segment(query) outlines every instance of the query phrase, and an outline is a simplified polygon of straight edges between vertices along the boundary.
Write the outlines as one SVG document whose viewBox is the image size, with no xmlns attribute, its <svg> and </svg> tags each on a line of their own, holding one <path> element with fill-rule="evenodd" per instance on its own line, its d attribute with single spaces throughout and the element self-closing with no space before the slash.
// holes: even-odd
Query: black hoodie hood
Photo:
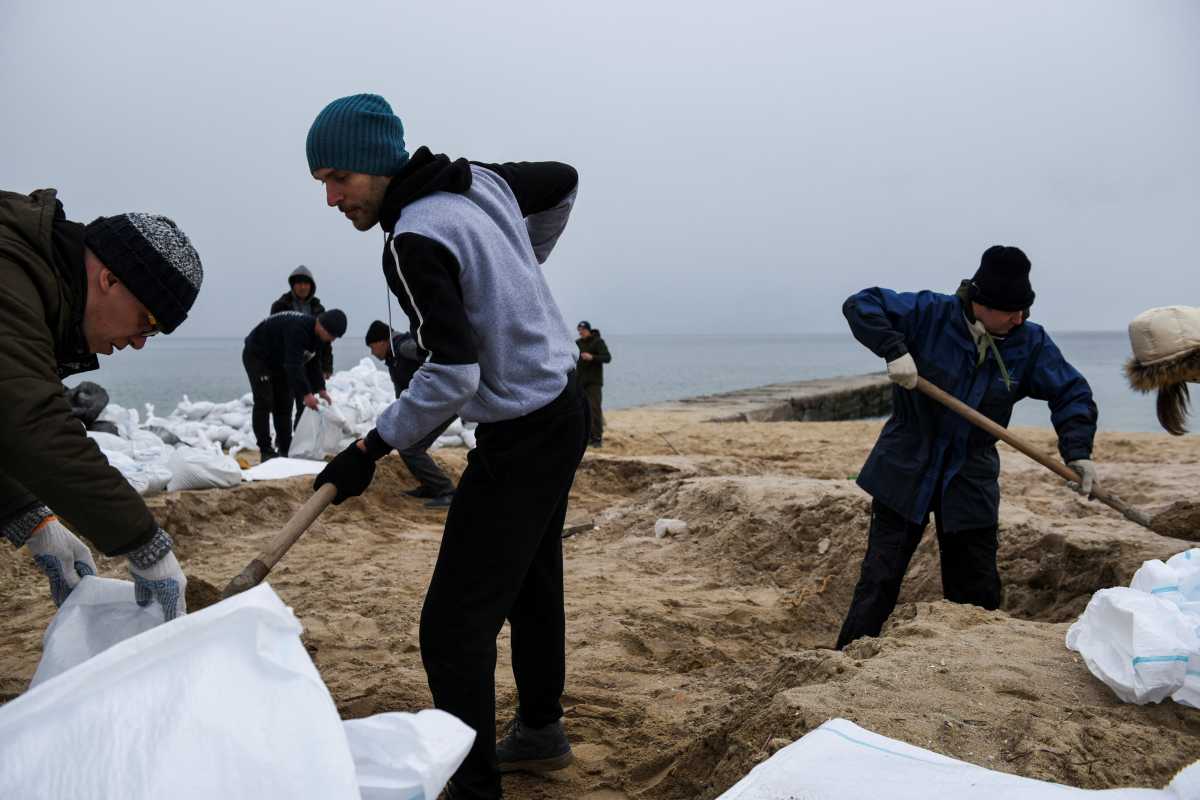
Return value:
<svg viewBox="0 0 1200 800">
<path fill-rule="evenodd" d="M 433 154 L 428 147 L 422 146 L 412 156 L 402 170 L 393 177 L 384 196 L 380 211 L 380 223 L 386 232 L 393 230 L 405 206 L 427 195 L 440 191 L 462 194 L 470 189 L 472 178 L 469 162 L 464 158 L 452 161 L 444 154 Z"/>
</svg>

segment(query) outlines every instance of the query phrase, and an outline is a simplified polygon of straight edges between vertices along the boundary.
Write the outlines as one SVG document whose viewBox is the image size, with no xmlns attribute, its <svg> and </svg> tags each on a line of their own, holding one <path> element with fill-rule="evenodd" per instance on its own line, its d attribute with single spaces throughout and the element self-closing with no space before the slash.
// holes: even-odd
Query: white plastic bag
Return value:
<svg viewBox="0 0 1200 800">
<path fill-rule="evenodd" d="M 1094 594 L 1080 618 L 1069 629 L 1066 636 L 1066 647 L 1080 653 L 1092 674 L 1109 686 L 1122 700 L 1139 704 L 1163 700 L 1184 686 L 1192 655 L 1200 659 L 1200 646 L 1195 623 L 1171 600 L 1131 588 L 1117 587 L 1102 590 Z"/>
<path fill-rule="evenodd" d="M 241 469 L 234 459 L 222 453 L 219 447 L 198 448 L 182 446 L 174 451 L 168 460 L 168 467 L 171 472 L 171 478 L 167 486 L 168 491 L 189 489 L 226 488 L 239 485 L 242 480 Z"/>
<path fill-rule="evenodd" d="M 288 453 L 289 457 L 303 459 L 320 460 L 327 456 L 338 452 L 344 447 L 343 440 L 354 435 L 353 431 L 348 429 L 344 419 L 332 406 L 322 406 L 316 411 L 305 408 L 300 417 Z"/>
<path fill-rule="evenodd" d="M 0 797 L 89 799 L 166 797 L 199 800 L 215 797 L 253 797 L 257 800 L 362 796 L 366 800 L 433 800 L 468 752 L 474 733 L 445 712 L 388 713 L 340 724 L 330 698 L 298 636 L 300 624 L 266 584 L 163 626 L 157 607 L 138 608 L 131 582 L 85 577 L 71 594 L 45 633 L 45 651 L 30 691 L 0 709 Z M 63 753 L 69 754 L 70 769 L 61 769 Z"/>
<path fill-rule="evenodd" d="M 1090 791 L 1003 773 L 954 759 L 870 732 L 844 719 L 832 719 L 755 767 L 748 775 L 720 796 L 717 800 L 784 800 L 790 798 L 809 800 L 926 800 L 930 798 L 969 798 L 973 800 L 1077 800 L 1092 798 L 1111 800 L 1196 800 L 1200 786 L 1200 761 L 1179 773 L 1166 789 L 1115 789 Z"/>
</svg>

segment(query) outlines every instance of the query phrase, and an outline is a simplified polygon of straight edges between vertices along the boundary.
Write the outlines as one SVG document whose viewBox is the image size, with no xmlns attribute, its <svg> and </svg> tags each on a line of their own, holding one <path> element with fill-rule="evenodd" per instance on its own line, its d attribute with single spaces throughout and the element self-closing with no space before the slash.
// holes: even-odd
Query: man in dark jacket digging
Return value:
<svg viewBox="0 0 1200 800">
<path fill-rule="evenodd" d="M 395 333 L 381 320 L 371 322 L 364 340 L 374 356 L 386 364 L 394 387 L 396 399 L 400 397 L 429 354 L 417 345 L 411 333 Z M 455 485 L 430 456 L 428 450 L 456 418 L 450 417 L 413 445 L 398 453 L 410 472 L 419 482 L 418 488 L 404 492 L 413 498 L 427 498 L 426 508 L 447 508 L 451 505 Z"/>
<path fill-rule="evenodd" d="M 271 315 L 256 325 L 245 339 L 242 359 L 251 387 L 253 400 L 252 423 L 262 462 L 280 455 L 287 456 L 292 438 L 292 403 L 317 411 L 319 397 L 331 403 L 317 355 L 321 347 L 344 335 L 347 325 L 346 315 L 340 309 L 332 309 L 315 318 L 310 315 L 289 311 Z M 270 426 L 272 420 L 275 428 L 275 448 L 271 445 Z"/>
<path fill-rule="evenodd" d="M 591 447 L 602 447 L 604 420 L 602 408 L 602 397 L 604 378 L 604 364 L 611 363 L 611 355 L 598 329 L 593 329 L 588 321 L 581 321 L 577 327 L 578 337 L 576 344 L 580 351 L 579 375 L 580 385 L 588 400 L 591 414 L 591 427 L 589 443 Z"/>
<path fill-rule="evenodd" d="M 1035 296 L 1029 280 L 1030 262 L 1019 248 L 994 246 L 984 252 L 978 271 L 951 296 L 928 291 L 902 294 L 879 288 L 866 289 L 848 299 L 842 308 L 855 338 L 885 360 L 893 388 L 893 412 L 858 477 L 858 484 L 873 497 L 868 544 L 852 603 L 836 643 L 838 650 L 861 636 L 877 636 L 895 606 L 904 574 L 932 513 L 936 522 L 944 596 L 949 600 L 994 609 L 1001 603 L 1001 584 L 997 566 L 1000 461 L 993 437 L 914 389 L 919 375 L 1003 426 L 1008 424 L 1014 404 L 1026 396 L 1049 402 L 1061 456 L 1081 477 L 1080 492 L 1090 495 L 1097 478 L 1091 455 L 1098 414 L 1088 382 L 1067 362 L 1042 326 L 1026 321 Z"/>
<path fill-rule="evenodd" d="M 25 546 L 49 581 L 52 600 L 60 605 L 83 576 L 96 573 L 91 551 L 62 522 L 110 557 L 126 556 L 139 605 L 159 602 L 168 621 L 184 613 L 186 580 L 175 557 L 171 538 L 162 530 L 138 494 L 108 461 L 72 413 L 60 381 L 65 376 L 99 368 L 97 356 L 130 347 L 140 350 L 154 334 L 173 332 L 185 319 L 198 294 L 203 275 L 199 257 L 186 236 L 166 217 L 135 212 L 100 218 L 85 226 L 68 220 L 53 188 L 26 195 L 0 191 L 0 398 L 0 536 L 18 547 Z"/>
<path fill-rule="evenodd" d="M 392 449 L 408 449 L 453 415 L 479 422 L 476 441 L 452 503 L 420 619 L 421 653 L 435 706 L 457 716 L 477 732 L 471 750 L 446 789 L 452 798 L 501 798 L 499 770 L 555 770 L 570 764 L 572 753 L 561 722 L 565 672 L 565 623 L 561 534 L 571 487 L 588 438 L 588 410 L 575 378 L 576 348 L 540 268 L 564 229 L 576 193 L 577 174 L 569 165 L 553 162 L 474 164 L 419 149 L 410 157 L 404 145 L 402 122 L 378 95 L 356 95 L 331 102 L 315 119 L 306 141 L 310 173 L 324 185 L 327 204 L 342 211 L 359 231 L 383 227 L 383 276 L 406 315 L 418 346 L 429 353 L 400 397 L 380 415 L 375 430 L 336 457 L 314 483 L 337 486 L 336 502 L 362 493 L 370 483 L 377 460 Z M 511 625 L 512 664 L 520 706 L 499 746 L 494 740 L 496 639 L 506 619 Z"/>
</svg>

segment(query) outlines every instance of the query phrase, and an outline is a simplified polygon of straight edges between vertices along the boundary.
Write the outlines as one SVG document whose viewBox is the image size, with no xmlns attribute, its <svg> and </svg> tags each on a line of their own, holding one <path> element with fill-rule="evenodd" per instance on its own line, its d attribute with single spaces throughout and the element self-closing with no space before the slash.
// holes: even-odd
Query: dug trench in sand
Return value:
<svg viewBox="0 0 1200 800">
<path fill-rule="evenodd" d="M 917 551 L 898 608 L 881 638 L 861 640 L 841 654 L 830 649 L 848 602 L 862 553 L 869 502 L 852 481 L 879 429 L 879 422 L 711 424 L 707 409 L 611 411 L 603 454 L 586 456 L 572 492 L 572 517 L 595 518 L 598 527 L 565 540 L 569 658 L 565 719 L 578 763 L 548 778 L 505 777 L 505 797 L 521 799 L 715 798 L 773 751 L 837 715 L 873 731 L 989 768 L 1083 787 L 1162 786 L 1200 751 L 1200 713 L 1172 703 L 1140 707 L 1120 703 L 1062 643 L 1067 627 L 1098 588 L 1126 584 L 1142 561 L 1186 550 L 1187 543 L 1153 534 L 1069 492 L 1028 459 L 1003 447 L 1000 567 L 1005 589 L 1001 610 L 993 612 L 941 602 L 936 549 L 928 539 Z M 388 457 L 369 493 L 326 512 L 272 573 L 271 584 L 306 626 L 305 642 L 345 718 L 430 706 L 417 640 L 420 604 L 438 549 L 443 516 L 400 494 L 412 482 L 396 457 Z M 311 481 L 299 478 L 220 491 L 168 493 L 149 501 L 172 531 L 190 577 L 223 587 L 309 494 Z M 1200 474 L 1194 443 L 1161 434 L 1101 434 L 1095 448 L 1112 490 L 1155 513 L 1193 491 Z M 40 638 L 54 610 L 41 583 L 22 560 L 0 561 L 0 694 L 7 699 L 25 690 L 40 654 Z M 497 675 L 500 710 L 515 705 L 506 642 L 501 642 Z M 687 535 L 654 539 L 654 522 L 667 516 L 688 522 Z M 441 449 L 434 456 L 452 477 L 462 472 L 466 451 Z M 1054 453 L 1054 435 L 1046 429 L 1018 429 L 1048 453 Z M 121 564 L 102 559 L 101 573 L 120 577 Z"/>
</svg>

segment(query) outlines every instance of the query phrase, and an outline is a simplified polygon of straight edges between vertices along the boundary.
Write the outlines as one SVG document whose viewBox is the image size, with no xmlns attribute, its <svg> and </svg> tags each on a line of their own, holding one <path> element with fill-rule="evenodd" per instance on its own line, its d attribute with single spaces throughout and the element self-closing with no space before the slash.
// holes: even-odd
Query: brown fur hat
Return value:
<svg viewBox="0 0 1200 800">
<path fill-rule="evenodd" d="M 1125 372 L 1133 389 L 1143 393 L 1157 390 L 1157 416 L 1164 429 L 1175 435 L 1185 434 L 1190 398 L 1187 382 L 1200 382 L 1200 309 L 1176 306 L 1152 309 L 1138 316 L 1128 327 L 1134 355 L 1125 365 Z"/>
</svg>

